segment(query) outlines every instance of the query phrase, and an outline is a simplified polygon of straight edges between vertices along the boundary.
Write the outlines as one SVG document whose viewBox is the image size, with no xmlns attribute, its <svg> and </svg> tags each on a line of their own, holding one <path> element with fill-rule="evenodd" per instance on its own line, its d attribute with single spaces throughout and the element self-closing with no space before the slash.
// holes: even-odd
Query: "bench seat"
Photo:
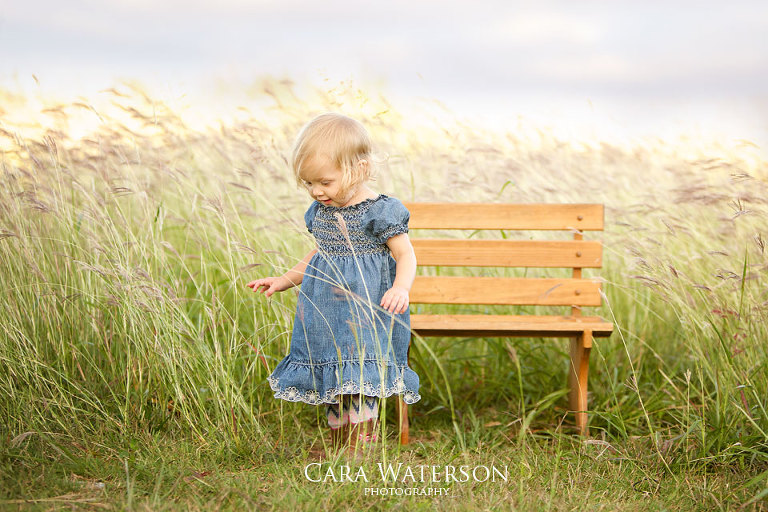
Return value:
<svg viewBox="0 0 768 512">
<path fill-rule="evenodd" d="M 609 337 L 613 330 L 613 324 L 597 317 L 511 315 L 440 315 L 414 314 L 411 317 L 411 330 L 421 336 L 457 336 L 480 337 L 573 337 L 581 335 L 584 331 L 592 331 L 592 337 Z"/>
</svg>

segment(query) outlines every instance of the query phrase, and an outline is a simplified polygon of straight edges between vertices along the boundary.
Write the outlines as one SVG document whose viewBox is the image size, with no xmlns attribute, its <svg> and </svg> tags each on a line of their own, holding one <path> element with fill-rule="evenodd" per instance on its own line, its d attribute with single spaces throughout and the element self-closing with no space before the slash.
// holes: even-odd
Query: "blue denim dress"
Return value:
<svg viewBox="0 0 768 512">
<path fill-rule="evenodd" d="M 300 289 L 289 354 L 276 367 L 268 379 L 276 398 L 313 404 L 337 403 L 339 394 L 362 394 L 381 398 L 399 394 L 409 404 L 419 400 L 419 376 L 406 364 L 410 337 L 410 319 L 408 310 L 401 314 L 391 314 L 379 306 L 383 294 L 391 287 L 395 277 L 396 263 L 385 243 L 391 237 L 408 231 L 409 212 L 399 200 L 383 195 L 341 209 L 314 201 L 305 214 L 306 226 L 316 239 L 318 251 L 309 262 Z"/>
</svg>

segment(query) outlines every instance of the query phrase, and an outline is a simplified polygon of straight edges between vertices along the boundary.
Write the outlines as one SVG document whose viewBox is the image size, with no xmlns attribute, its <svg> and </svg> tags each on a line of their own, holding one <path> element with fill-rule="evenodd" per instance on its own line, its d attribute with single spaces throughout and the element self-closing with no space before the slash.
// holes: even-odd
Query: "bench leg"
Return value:
<svg viewBox="0 0 768 512">
<path fill-rule="evenodd" d="M 589 356 L 592 344 L 592 334 L 591 330 L 587 330 L 581 336 L 571 339 L 570 355 L 571 361 L 569 376 L 569 387 L 570 389 L 569 400 L 570 409 L 575 412 L 575 423 L 581 435 L 588 435 L 587 422 L 587 401 Z"/>
<path fill-rule="evenodd" d="M 396 419 L 400 434 L 400 444 L 405 445 L 409 443 L 409 429 L 408 410 L 408 406 L 399 395 L 396 404 Z"/>
<path fill-rule="evenodd" d="M 396 404 L 396 412 L 395 416 L 398 426 L 400 434 L 400 445 L 407 445 L 409 442 L 409 430 L 408 405 L 403 400 L 401 395 L 399 395 Z M 409 366 L 410 364 L 410 346 L 413 341 L 413 337 L 411 336 L 407 352 L 407 360 Z"/>
</svg>

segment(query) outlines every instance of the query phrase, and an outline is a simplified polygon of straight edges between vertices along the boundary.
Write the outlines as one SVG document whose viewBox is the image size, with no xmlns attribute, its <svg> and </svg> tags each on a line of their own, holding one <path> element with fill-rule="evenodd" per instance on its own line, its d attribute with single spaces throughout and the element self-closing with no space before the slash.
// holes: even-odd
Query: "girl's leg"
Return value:
<svg viewBox="0 0 768 512">
<path fill-rule="evenodd" d="M 357 424 L 371 420 L 375 420 L 378 416 L 378 411 L 379 401 L 378 397 L 374 397 L 362 395 L 350 395 L 349 422 L 353 424 Z"/>
<path fill-rule="evenodd" d="M 326 405 L 326 414 L 329 426 L 331 430 L 331 442 L 333 447 L 339 447 L 345 441 L 347 428 L 349 421 L 349 415 L 348 396 L 339 395 L 338 399 L 338 403 L 330 404 Z"/>
<path fill-rule="evenodd" d="M 377 425 L 379 401 L 378 397 L 373 397 L 362 395 L 339 395 L 339 403 L 329 404 L 325 407 L 329 426 L 331 430 L 331 443 L 336 449 L 346 444 L 353 453 L 358 445 L 363 446 L 377 441 Z"/>
<path fill-rule="evenodd" d="M 350 399 L 349 414 L 349 423 L 351 430 L 351 441 L 353 446 L 368 444 L 377 441 L 377 425 L 379 401 L 378 397 L 374 397 L 362 395 L 351 395 Z"/>
</svg>

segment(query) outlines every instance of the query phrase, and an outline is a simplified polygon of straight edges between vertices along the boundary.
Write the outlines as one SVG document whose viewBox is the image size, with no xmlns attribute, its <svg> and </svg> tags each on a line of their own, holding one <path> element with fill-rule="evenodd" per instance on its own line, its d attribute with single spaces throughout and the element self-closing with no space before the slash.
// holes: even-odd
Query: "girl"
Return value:
<svg viewBox="0 0 768 512">
<path fill-rule="evenodd" d="M 268 379 L 276 398 L 325 406 L 332 442 L 336 446 L 348 439 L 350 448 L 376 441 L 379 399 L 399 393 L 408 404 L 419 401 L 419 377 L 406 363 L 410 339 L 409 292 L 415 278 L 416 258 L 407 234 L 409 212 L 397 199 L 373 192 L 366 183 L 371 177 L 371 143 L 367 132 L 359 122 L 340 114 L 319 115 L 302 128 L 292 149 L 292 167 L 297 181 L 305 186 L 314 200 L 304 216 L 306 225 L 318 244 L 296 266 L 281 276 L 259 279 L 246 284 L 255 292 L 260 291 L 267 297 L 301 284 L 289 353 L 277 366 Z"/>
</svg>

